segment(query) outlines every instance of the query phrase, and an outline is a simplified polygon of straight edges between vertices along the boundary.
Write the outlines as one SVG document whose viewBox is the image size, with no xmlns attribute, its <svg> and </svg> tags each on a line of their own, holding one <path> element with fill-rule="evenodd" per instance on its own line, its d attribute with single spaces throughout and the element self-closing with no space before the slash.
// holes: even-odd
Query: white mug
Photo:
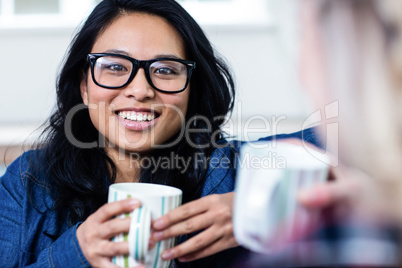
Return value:
<svg viewBox="0 0 402 268">
<path fill-rule="evenodd" d="M 326 180 L 328 175 L 328 161 L 323 161 L 312 156 L 304 147 L 282 142 L 258 142 L 242 145 L 237 168 L 237 175 L 235 188 L 234 219 L 234 233 L 238 243 L 254 251 L 262 253 L 269 253 L 291 242 L 296 241 L 304 236 L 316 226 L 319 215 L 317 211 L 309 211 L 297 203 L 297 194 L 300 189 Z"/>
<path fill-rule="evenodd" d="M 115 242 L 119 242 L 128 241 L 130 254 L 126 256 L 117 256 L 112 259 L 113 263 L 121 267 L 132 267 L 140 265 L 144 265 L 148 267 L 166 268 L 170 266 L 171 261 L 165 261 L 160 258 L 163 251 L 174 246 L 176 242 L 176 238 L 172 238 L 158 242 L 152 250 L 148 250 L 148 246 L 151 233 L 151 220 L 158 218 L 181 205 L 182 197 L 182 190 L 173 187 L 155 184 L 141 183 L 116 183 L 109 186 L 108 203 L 129 198 L 134 198 L 140 200 L 142 204 L 141 207 L 136 209 L 133 212 L 118 216 L 123 218 L 127 217 L 131 217 L 130 230 L 128 234 L 120 234 L 111 239 Z"/>
</svg>

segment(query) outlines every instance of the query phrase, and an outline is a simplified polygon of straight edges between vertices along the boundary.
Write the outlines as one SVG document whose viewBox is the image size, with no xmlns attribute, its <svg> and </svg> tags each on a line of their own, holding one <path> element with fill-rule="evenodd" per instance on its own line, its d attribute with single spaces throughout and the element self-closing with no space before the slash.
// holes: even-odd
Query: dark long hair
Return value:
<svg viewBox="0 0 402 268">
<path fill-rule="evenodd" d="M 97 142 L 99 134 L 90 120 L 88 109 L 78 108 L 83 103 L 80 93 L 80 84 L 88 69 L 86 57 L 91 50 L 98 36 L 117 18 L 131 12 L 138 12 L 156 15 L 162 17 L 176 29 L 184 40 L 187 58 L 196 62 L 197 67 L 192 76 L 188 110 L 186 116 L 186 122 L 196 115 L 205 118 L 194 125 L 199 129 L 203 128 L 209 130 L 190 134 L 192 146 L 184 139 L 169 148 L 152 150 L 152 157 L 170 156 L 172 152 L 178 157 L 193 158 L 196 154 L 206 161 L 215 148 L 211 144 L 211 139 L 220 140 L 223 136 L 220 128 L 224 121 L 223 117 L 232 110 L 234 101 L 234 81 L 225 63 L 217 57 L 210 43 L 197 23 L 180 5 L 173 0 L 103 0 L 92 12 L 72 42 L 57 82 L 57 106 L 50 118 L 49 123 L 42 136 L 40 153 L 36 156 L 44 165 L 38 167 L 42 176 L 46 179 L 55 200 L 55 209 L 61 211 L 70 226 L 81 220 L 82 221 L 106 202 L 108 185 L 116 180 L 116 166 L 100 145 L 87 148 L 77 147 L 69 141 L 66 131 L 77 140 L 86 144 Z M 170 185 L 183 189 L 183 201 L 187 202 L 200 197 L 208 166 L 202 161 L 196 161 L 185 170 L 173 167 L 166 169 L 155 169 L 151 167 L 142 169 L 139 181 Z M 78 109 L 72 118 L 69 113 L 74 109 Z M 70 126 L 66 130 L 66 122 Z"/>
</svg>

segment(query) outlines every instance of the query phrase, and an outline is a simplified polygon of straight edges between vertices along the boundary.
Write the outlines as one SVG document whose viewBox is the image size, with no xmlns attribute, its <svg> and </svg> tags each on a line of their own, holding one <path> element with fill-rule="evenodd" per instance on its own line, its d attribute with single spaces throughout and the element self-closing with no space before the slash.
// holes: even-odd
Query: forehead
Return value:
<svg viewBox="0 0 402 268">
<path fill-rule="evenodd" d="M 127 54 L 138 59 L 149 59 L 159 55 L 175 55 L 181 58 L 185 58 L 185 47 L 184 42 L 177 30 L 163 18 L 158 16 L 141 13 L 129 13 L 121 16 L 114 20 L 98 37 L 95 42 L 91 53 L 98 53 L 108 50 L 121 50 L 127 52 Z"/>
</svg>

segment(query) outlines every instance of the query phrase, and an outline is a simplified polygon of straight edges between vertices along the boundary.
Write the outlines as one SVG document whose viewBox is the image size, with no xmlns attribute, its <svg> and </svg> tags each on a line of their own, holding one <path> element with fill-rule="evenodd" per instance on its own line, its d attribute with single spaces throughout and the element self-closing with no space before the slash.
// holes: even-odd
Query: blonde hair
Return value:
<svg viewBox="0 0 402 268">
<path fill-rule="evenodd" d="M 317 0 L 319 4 L 319 19 L 321 34 L 324 44 L 330 85 L 328 85 L 333 98 L 339 99 L 341 148 L 341 157 L 349 163 L 358 167 L 377 178 L 396 178 L 402 175 L 402 7 L 402 0 Z"/>
</svg>

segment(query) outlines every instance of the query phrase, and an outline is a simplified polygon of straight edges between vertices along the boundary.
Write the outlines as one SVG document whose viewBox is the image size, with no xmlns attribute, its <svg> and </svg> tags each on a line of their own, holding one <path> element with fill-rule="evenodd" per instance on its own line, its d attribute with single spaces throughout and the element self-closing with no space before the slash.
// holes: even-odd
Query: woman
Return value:
<svg viewBox="0 0 402 268">
<path fill-rule="evenodd" d="M 300 26 L 301 33 L 299 61 L 301 81 L 316 108 L 329 115 L 327 123 L 339 123 L 339 131 L 333 135 L 327 133 L 332 130 L 324 124 L 318 127 L 322 136 L 334 138 L 326 140 L 327 150 L 339 159 L 339 164 L 332 169 L 335 180 L 300 192 L 299 201 L 309 209 L 323 209 L 327 218 L 324 227 L 305 241 L 288 246 L 276 256 L 257 256 L 246 264 L 250 267 L 401 267 L 401 247 L 400 240 L 402 221 L 401 205 L 402 189 L 402 122 L 401 118 L 402 110 L 402 2 L 395 0 L 301 0 L 297 1 L 300 11 Z M 336 106 L 336 110 L 329 109 Z"/>
<path fill-rule="evenodd" d="M 135 199 L 106 204 L 108 186 L 115 182 L 146 182 L 170 185 L 182 189 L 184 205 L 154 222 L 152 242 L 180 234 L 182 243 L 162 254 L 164 259 L 179 259 L 178 266 L 225 267 L 247 251 L 237 246 L 232 229 L 232 207 L 234 176 L 235 170 L 231 164 L 237 149 L 224 140 L 221 130 L 223 119 L 233 108 L 234 85 L 231 74 L 225 64 L 216 57 L 209 42 L 196 22 L 174 0 L 103 0 L 93 11 L 72 43 L 57 83 L 57 106 L 44 133 L 37 149 L 24 154 L 11 165 L 0 181 L 0 227 L 1 246 L 0 262 L 10 267 L 31 265 L 37 267 L 71 266 L 116 267 L 110 262 L 113 256 L 129 253 L 127 244 L 110 242 L 110 238 L 129 229 L 129 220 L 114 219 L 114 216 L 131 211 L 141 205 Z M 303 135 L 305 139 L 313 141 L 314 135 L 307 131 Z M 161 159 L 168 159 L 169 167 L 159 165 Z M 174 165 L 176 159 L 184 160 L 187 165 Z"/>
<path fill-rule="evenodd" d="M 296 266 L 385 267 L 400 267 L 400 240 L 402 184 L 400 178 L 402 171 L 401 93 L 402 57 L 402 2 L 393 0 L 299 0 L 301 19 L 300 66 L 301 80 L 316 107 L 336 115 L 328 109 L 336 102 L 339 112 L 338 116 L 332 116 L 333 120 L 339 122 L 339 135 L 325 135 L 336 139 L 327 140 L 327 149 L 339 159 L 339 164 L 332 169 L 336 179 L 326 184 L 313 187 L 300 193 L 300 202 L 310 209 L 328 209 L 330 219 L 316 237 L 312 237 L 313 243 L 300 244 L 306 254 L 298 254 L 298 247 L 286 249 L 284 255 L 274 260 L 260 260 L 258 267 L 274 263 L 290 263 Z M 323 136 L 331 129 L 322 124 L 319 129 Z"/>
<path fill-rule="evenodd" d="M 301 43 L 301 60 L 302 78 L 317 106 L 321 108 L 334 101 L 339 101 L 339 119 L 340 125 L 339 146 L 339 155 L 340 165 L 334 171 L 339 179 L 333 183 L 315 188 L 301 194 L 301 201 L 309 206 L 325 206 L 341 200 L 352 207 L 356 220 L 369 219 L 379 224 L 400 222 L 402 218 L 399 207 L 402 188 L 400 180 L 402 156 L 401 114 L 402 34 L 402 4 L 398 1 L 389 0 L 383 1 L 349 0 L 335 1 L 331 0 L 319 1 L 306 0 L 300 2 L 304 34 Z M 327 148 L 334 151 L 338 148 Z"/>
</svg>

